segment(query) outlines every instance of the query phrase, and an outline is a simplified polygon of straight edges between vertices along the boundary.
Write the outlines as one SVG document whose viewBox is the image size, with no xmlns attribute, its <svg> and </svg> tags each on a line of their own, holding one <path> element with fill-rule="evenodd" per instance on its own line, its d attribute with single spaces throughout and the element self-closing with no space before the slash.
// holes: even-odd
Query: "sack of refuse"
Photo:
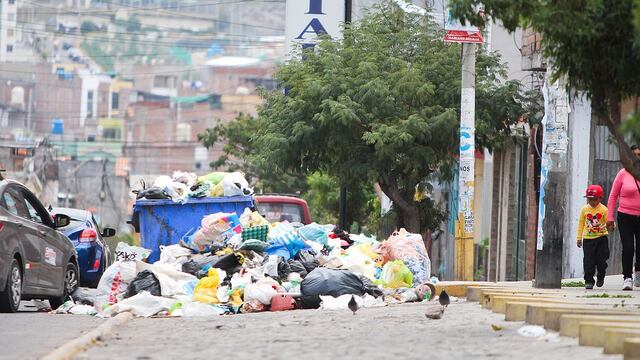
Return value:
<svg viewBox="0 0 640 360">
<path fill-rule="evenodd" d="M 247 228 L 260 226 L 269 225 L 269 223 L 260 213 L 256 211 L 252 211 L 248 208 L 246 208 L 243 213 L 240 217 L 240 221 L 243 228 Z"/>
<path fill-rule="evenodd" d="M 148 258 L 151 253 L 151 250 L 136 246 L 133 246 L 123 242 L 119 242 L 115 250 L 115 261 L 144 261 Z"/>
<path fill-rule="evenodd" d="M 144 290 L 143 292 L 106 308 L 103 313 L 105 317 L 111 317 L 123 312 L 131 312 L 134 316 L 149 317 L 164 311 L 169 311 L 176 302 L 176 300 L 158 296 L 154 296 Z"/>
<path fill-rule="evenodd" d="M 161 263 L 170 265 L 174 266 L 177 270 L 181 270 L 183 264 L 189 261 L 192 254 L 190 250 L 178 244 L 174 245 L 170 245 L 168 246 L 160 245 L 160 259 L 157 263 Z"/>
<path fill-rule="evenodd" d="M 180 171 L 174 171 L 172 175 L 172 181 L 184 184 L 189 188 L 192 188 L 196 183 L 198 179 L 197 175 L 195 173 L 191 173 Z"/>
<path fill-rule="evenodd" d="M 301 300 L 305 307 L 310 308 L 318 308 L 320 305 L 320 295 L 329 295 L 334 297 L 338 297 L 346 294 L 350 294 L 362 296 L 365 292 L 363 283 L 360 277 L 356 274 L 349 270 L 323 268 L 319 267 L 310 272 L 301 283 Z"/>
<path fill-rule="evenodd" d="M 270 255 L 276 255 L 281 256 L 286 260 L 293 258 L 303 249 L 309 249 L 308 245 L 296 234 L 292 226 L 290 232 L 284 231 L 272 237 L 270 233 L 270 240 L 269 238 L 270 246 L 264 251 Z M 278 227 L 284 224 L 280 224 L 273 229 L 271 233 L 278 231 Z"/>
<path fill-rule="evenodd" d="M 71 295 L 71 297 L 76 304 L 91 305 L 92 307 L 95 303 L 98 293 L 97 289 L 81 287 L 77 287 L 75 291 Z"/>
<path fill-rule="evenodd" d="M 258 301 L 265 305 L 270 305 L 272 297 L 278 293 L 273 287 L 267 283 L 261 282 L 255 283 L 247 284 L 244 289 L 244 302 Z"/>
<path fill-rule="evenodd" d="M 239 172 L 232 172 L 224 177 L 222 181 L 222 185 L 224 196 L 247 196 L 253 194 L 253 188 L 250 188 L 248 183 L 243 174 Z"/>
<path fill-rule="evenodd" d="M 421 235 L 407 232 L 404 228 L 399 231 L 393 233 L 391 237 L 380 245 L 376 250 L 384 259 L 385 262 L 395 260 L 402 260 L 412 273 L 414 283 L 419 284 L 430 280 L 431 264 Z"/>
<path fill-rule="evenodd" d="M 105 270 L 98 284 L 95 305 L 99 311 L 102 305 L 109 305 L 114 304 L 123 299 L 129 285 L 137 276 L 137 272 L 136 263 L 132 261 L 120 261 L 115 262 Z"/>
<path fill-rule="evenodd" d="M 328 233 L 332 230 L 332 226 L 326 226 L 320 225 L 314 222 L 310 224 L 302 226 L 298 229 L 298 233 L 301 238 L 306 241 L 313 241 L 324 245 L 328 245 Z"/>
<path fill-rule="evenodd" d="M 136 278 L 129 285 L 125 294 L 123 298 L 128 298 L 140 293 L 143 291 L 146 291 L 155 296 L 162 296 L 161 292 L 160 283 L 154 273 L 149 270 L 144 270 L 137 274 Z"/>
<path fill-rule="evenodd" d="M 190 192 L 190 188 L 186 185 L 182 183 L 178 182 L 172 182 L 163 188 L 165 192 L 169 195 L 174 203 L 178 203 L 183 204 L 187 202 L 189 197 Z"/>
<path fill-rule="evenodd" d="M 413 274 L 405 264 L 402 260 L 395 260 L 386 263 L 383 268 L 380 277 L 380 282 L 384 287 L 389 288 L 409 288 L 413 287 Z"/>
<path fill-rule="evenodd" d="M 194 290 L 193 300 L 207 304 L 216 304 L 220 302 L 217 296 L 217 291 L 219 286 L 221 282 L 219 270 L 212 268 L 208 270 L 208 276 L 203 278 L 199 280 Z"/>
<path fill-rule="evenodd" d="M 204 237 L 223 244 L 234 234 L 242 234 L 242 227 L 238 216 L 234 213 L 224 213 L 221 212 L 213 214 L 204 217 L 201 222 L 201 231 Z"/>
</svg>

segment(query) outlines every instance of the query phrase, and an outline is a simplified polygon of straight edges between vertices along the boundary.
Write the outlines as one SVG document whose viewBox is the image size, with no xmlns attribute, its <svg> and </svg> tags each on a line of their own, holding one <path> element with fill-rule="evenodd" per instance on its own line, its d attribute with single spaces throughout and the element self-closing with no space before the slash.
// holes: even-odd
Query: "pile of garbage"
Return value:
<svg viewBox="0 0 640 360">
<path fill-rule="evenodd" d="M 151 250 L 121 243 L 116 250 L 118 260 L 107 268 L 95 290 L 82 289 L 72 295 L 71 300 L 53 312 L 60 313 L 86 314 L 109 317 L 125 311 L 138 316 L 204 316 L 255 312 L 318 308 L 327 309 L 346 309 L 352 296 L 360 307 L 384 306 L 390 303 L 414 302 L 433 299 L 435 290 L 430 281 L 431 264 L 421 236 L 401 229 L 381 243 L 372 237 L 350 234 L 332 225 L 313 224 L 297 226 L 287 222 L 270 224 L 258 213 L 247 209 L 240 217 L 235 213 L 214 213 L 203 218 L 199 227 L 182 237 L 178 245 L 161 246 L 160 260 L 152 264 L 145 262 Z"/>
<path fill-rule="evenodd" d="M 215 197 L 230 196 L 246 196 L 253 195 L 254 192 L 241 172 L 213 172 L 199 178 L 195 173 L 191 173 L 180 171 L 174 171 L 171 177 L 165 175 L 157 177 L 150 188 L 143 181 L 142 185 L 142 189 L 134 191 L 137 199 L 147 199 L 151 200 L 164 199 L 170 199 L 175 202 L 183 204 L 187 202 L 189 198 Z"/>
</svg>

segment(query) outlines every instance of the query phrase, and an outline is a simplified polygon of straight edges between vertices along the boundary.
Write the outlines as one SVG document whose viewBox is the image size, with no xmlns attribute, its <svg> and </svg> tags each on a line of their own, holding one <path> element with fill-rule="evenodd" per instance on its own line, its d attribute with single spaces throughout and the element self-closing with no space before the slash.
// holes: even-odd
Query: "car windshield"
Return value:
<svg viewBox="0 0 640 360">
<path fill-rule="evenodd" d="M 278 203 L 259 203 L 257 206 L 260 213 L 262 215 L 270 222 L 281 222 L 285 221 L 302 223 L 304 220 L 304 216 L 302 206 L 294 204 Z"/>
</svg>

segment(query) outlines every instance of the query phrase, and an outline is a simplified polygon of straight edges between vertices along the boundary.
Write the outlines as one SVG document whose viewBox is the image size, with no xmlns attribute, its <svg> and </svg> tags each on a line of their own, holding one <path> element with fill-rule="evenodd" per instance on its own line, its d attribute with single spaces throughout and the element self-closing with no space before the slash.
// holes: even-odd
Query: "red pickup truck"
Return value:
<svg viewBox="0 0 640 360">
<path fill-rule="evenodd" d="M 307 225 L 311 223 L 311 218 L 309 208 L 307 202 L 303 199 L 291 196 L 279 195 L 256 195 L 255 198 L 259 213 L 265 217 L 270 222 L 277 222 L 288 221 L 292 223 L 297 222 Z"/>
</svg>

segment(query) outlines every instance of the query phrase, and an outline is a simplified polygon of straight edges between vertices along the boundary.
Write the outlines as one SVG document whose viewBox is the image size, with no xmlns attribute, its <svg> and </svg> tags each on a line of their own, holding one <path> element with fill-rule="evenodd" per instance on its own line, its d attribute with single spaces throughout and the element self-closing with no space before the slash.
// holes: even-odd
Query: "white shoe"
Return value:
<svg viewBox="0 0 640 360">
<path fill-rule="evenodd" d="M 633 290 L 633 279 L 631 278 L 625 278 L 623 284 L 623 290 Z"/>
<path fill-rule="evenodd" d="M 640 287 L 640 271 L 635 271 L 634 276 L 634 287 Z"/>
</svg>

